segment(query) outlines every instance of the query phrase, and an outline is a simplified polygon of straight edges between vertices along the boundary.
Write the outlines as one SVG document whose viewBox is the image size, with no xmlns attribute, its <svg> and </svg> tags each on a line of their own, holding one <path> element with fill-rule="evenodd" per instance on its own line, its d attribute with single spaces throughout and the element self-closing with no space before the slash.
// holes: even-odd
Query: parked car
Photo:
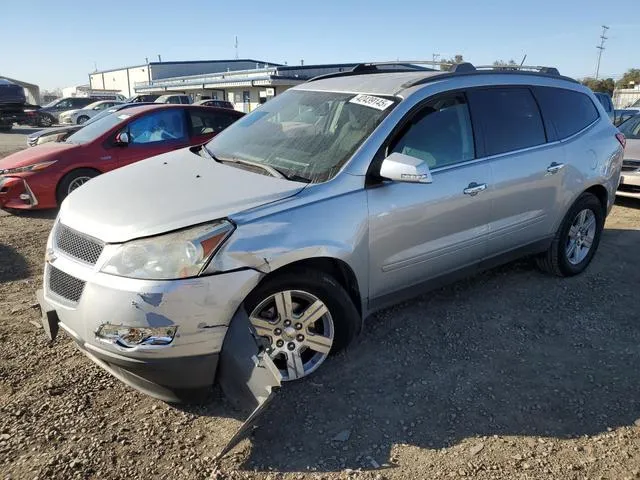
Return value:
<svg viewBox="0 0 640 480">
<path fill-rule="evenodd" d="M 58 122 L 59 116 L 62 113 L 70 110 L 81 109 L 96 101 L 97 99 L 89 97 L 67 97 L 55 100 L 36 111 L 36 126 L 44 127 L 48 127 Z"/>
<path fill-rule="evenodd" d="M 640 109 L 637 110 L 633 109 L 615 109 L 615 118 L 614 125 L 618 126 L 630 118 L 640 113 Z"/>
<path fill-rule="evenodd" d="M 133 107 L 124 112 L 117 112 L 91 123 L 74 133 L 61 143 L 51 142 L 15 153 L 0 160 L 0 208 L 11 209 L 34 209 L 53 208 L 59 205 L 69 193 L 99 174 L 172 150 L 205 142 L 242 115 L 227 110 L 205 107 L 162 105 L 153 104 Z"/>
<path fill-rule="evenodd" d="M 626 138 L 626 145 L 619 188 L 619 191 L 623 193 L 627 192 L 635 194 L 640 194 L 640 115 L 636 115 L 623 123 L 618 127 L 620 131 Z"/>
<path fill-rule="evenodd" d="M 232 103 L 228 101 L 223 100 L 211 99 L 205 99 L 194 103 L 197 105 L 209 106 L 221 108 L 234 109 L 234 107 Z"/>
<path fill-rule="evenodd" d="M 169 94 L 163 95 L 158 97 L 155 101 L 155 103 L 181 104 L 191 104 L 192 100 L 189 95 L 179 94 Z"/>
<path fill-rule="evenodd" d="M 23 87 L 0 77 L 0 131 L 9 131 L 15 122 L 23 120 L 26 98 Z"/>
<path fill-rule="evenodd" d="M 148 103 L 153 102 L 161 95 L 155 94 L 140 94 L 142 95 L 137 95 L 130 98 L 125 102 L 129 103 Z"/>
<path fill-rule="evenodd" d="M 58 142 L 64 141 L 72 134 L 79 130 L 85 125 L 89 124 L 112 113 L 128 108 L 148 104 L 150 103 L 131 103 L 127 104 L 119 104 L 104 110 L 103 110 L 86 122 L 79 125 L 70 125 L 58 127 L 53 127 L 37 131 L 27 136 L 27 145 L 31 147 L 53 141 Z"/>
<path fill-rule="evenodd" d="M 59 123 L 64 124 L 80 124 L 84 123 L 88 120 L 102 111 L 117 105 L 125 104 L 125 102 L 113 100 L 102 100 L 91 103 L 83 108 L 64 112 L 59 115 Z"/>
<path fill-rule="evenodd" d="M 610 95 L 606 93 L 600 92 L 595 92 L 594 94 L 603 107 L 613 124 L 615 120 L 615 113 L 613 103 Z"/>
<path fill-rule="evenodd" d="M 363 320 L 373 312 L 454 278 L 533 253 L 544 270 L 563 277 L 584 272 L 597 250 L 606 215 L 612 209 L 622 163 L 624 139 L 590 90 L 552 69 L 535 72 L 476 70 L 471 64 L 460 64 L 448 72 L 407 70 L 361 65 L 350 72 L 328 75 L 294 87 L 259 107 L 202 147 L 174 151 L 100 177 L 72 193 L 64 203 L 48 241 L 43 290 L 39 294 L 45 331 L 52 339 L 60 325 L 95 362 L 130 385 L 164 400 L 178 400 L 180 390 L 208 386 L 217 378 L 225 392 L 244 392 L 260 406 L 280 380 L 296 380 L 314 373 L 331 353 L 345 348 L 363 327 Z"/>
</svg>

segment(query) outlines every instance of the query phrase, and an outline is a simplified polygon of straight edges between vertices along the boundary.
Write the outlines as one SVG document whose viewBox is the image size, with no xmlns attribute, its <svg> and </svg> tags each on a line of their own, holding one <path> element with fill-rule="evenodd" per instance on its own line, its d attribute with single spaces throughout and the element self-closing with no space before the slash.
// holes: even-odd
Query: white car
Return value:
<svg viewBox="0 0 640 480">
<path fill-rule="evenodd" d="M 101 100 L 92 103 L 81 109 L 70 110 L 60 114 L 59 119 L 59 123 L 64 124 L 82 124 L 94 116 L 108 108 L 125 103 L 125 102 L 113 100 Z"/>
</svg>

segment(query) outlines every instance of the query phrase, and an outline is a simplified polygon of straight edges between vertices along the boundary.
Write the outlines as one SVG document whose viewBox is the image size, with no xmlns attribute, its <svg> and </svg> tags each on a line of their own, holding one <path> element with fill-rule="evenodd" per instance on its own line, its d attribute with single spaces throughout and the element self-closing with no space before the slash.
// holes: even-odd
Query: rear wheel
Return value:
<svg viewBox="0 0 640 480">
<path fill-rule="evenodd" d="M 561 224 L 549 249 L 536 260 L 541 269 L 559 276 L 571 276 L 579 274 L 587 268 L 597 250 L 604 225 L 604 214 L 603 207 L 599 199 L 591 193 L 583 193 L 576 201 L 566 215 Z"/>
<path fill-rule="evenodd" d="M 89 117 L 85 115 L 81 115 L 83 116 L 78 117 L 77 122 L 77 124 L 82 124 L 86 122 L 89 118 Z"/>
<path fill-rule="evenodd" d="M 48 115 L 44 114 L 40 115 L 39 116 L 37 122 L 38 126 L 41 127 L 49 127 L 54 124 L 53 118 Z"/>
<path fill-rule="evenodd" d="M 66 174 L 62 179 L 58 185 L 56 195 L 59 206 L 65 198 L 73 191 L 91 179 L 100 174 L 100 172 L 92 169 L 83 168 L 74 170 Z"/>
<path fill-rule="evenodd" d="M 285 381 L 300 379 L 313 373 L 329 355 L 346 347 L 357 333 L 360 322 L 359 313 L 346 291 L 330 275 L 313 270 L 302 269 L 297 271 L 289 272 L 268 279 L 251 293 L 244 304 L 251 322 L 258 334 L 267 340 L 269 354 Z"/>
</svg>

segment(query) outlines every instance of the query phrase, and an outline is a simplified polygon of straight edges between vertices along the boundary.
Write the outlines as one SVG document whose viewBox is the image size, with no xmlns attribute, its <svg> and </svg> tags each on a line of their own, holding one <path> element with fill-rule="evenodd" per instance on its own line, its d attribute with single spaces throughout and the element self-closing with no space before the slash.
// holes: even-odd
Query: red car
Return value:
<svg viewBox="0 0 640 480">
<path fill-rule="evenodd" d="M 57 207 L 69 193 L 90 179 L 100 174 L 168 151 L 204 143 L 243 115 L 235 110 L 187 105 L 158 104 L 133 107 L 112 114 L 88 124 L 61 143 L 51 142 L 15 153 L 0 160 L 0 209 L 44 209 Z"/>
</svg>

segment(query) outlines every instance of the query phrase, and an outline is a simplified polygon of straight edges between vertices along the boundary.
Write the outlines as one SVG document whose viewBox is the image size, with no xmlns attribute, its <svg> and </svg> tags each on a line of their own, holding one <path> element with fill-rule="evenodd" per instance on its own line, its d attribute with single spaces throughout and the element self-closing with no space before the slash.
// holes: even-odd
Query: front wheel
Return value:
<svg viewBox="0 0 640 480">
<path fill-rule="evenodd" d="M 77 122 L 78 125 L 85 123 L 89 118 L 89 117 L 85 115 L 81 115 L 83 116 L 78 117 Z"/>
<path fill-rule="evenodd" d="M 66 174 L 59 183 L 56 194 L 58 205 L 61 205 L 62 201 L 73 191 L 91 179 L 97 176 L 100 172 L 90 169 L 82 168 L 80 169 L 74 170 Z"/>
<path fill-rule="evenodd" d="M 591 261 L 598 247 L 602 231 L 604 227 L 604 213 L 602 204 L 597 197 L 590 193 L 583 193 L 576 201 L 565 216 L 548 251 L 538 257 L 537 262 L 541 269 L 559 276 L 571 276 L 576 275 L 584 271 Z"/>
<path fill-rule="evenodd" d="M 246 298 L 245 307 L 251 322 L 259 336 L 266 338 L 269 354 L 285 381 L 300 379 L 313 373 L 329 355 L 346 347 L 358 331 L 360 323 L 360 316 L 350 297 L 338 282 L 330 276 L 322 272 L 303 269 L 274 276 L 261 284 Z"/>
</svg>

